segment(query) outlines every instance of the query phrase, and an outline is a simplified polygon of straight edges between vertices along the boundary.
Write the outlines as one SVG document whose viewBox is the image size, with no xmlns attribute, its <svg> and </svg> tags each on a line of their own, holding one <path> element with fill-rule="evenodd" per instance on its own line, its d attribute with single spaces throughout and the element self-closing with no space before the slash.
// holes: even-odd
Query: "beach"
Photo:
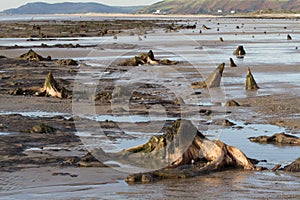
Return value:
<svg viewBox="0 0 300 200">
<path fill-rule="evenodd" d="M 300 157 L 299 145 L 263 144 L 250 142 L 248 138 L 279 133 L 285 133 L 299 138 L 300 132 L 299 107 L 300 86 L 299 77 L 300 26 L 297 18 L 285 18 L 288 16 L 258 16 L 258 18 L 245 18 L 198 16 L 168 16 L 104 15 L 87 14 L 89 15 L 53 16 L 49 19 L 39 16 L 26 20 L 9 19 L 0 23 L 0 47 L 1 51 L 0 68 L 0 167 L 0 199 L 105 199 L 193 199 L 228 198 L 251 199 L 300 199 L 300 172 L 271 171 L 275 165 L 286 166 Z M 210 140 L 218 139 L 227 144 L 238 148 L 250 158 L 262 161 L 257 165 L 267 169 L 260 171 L 253 171 L 234 169 L 211 173 L 196 177 L 176 180 L 166 180 L 145 184 L 131 184 L 124 181 L 129 174 L 141 171 L 127 162 L 122 163 L 102 157 L 98 161 L 83 158 L 96 149 L 101 149 L 105 152 L 117 152 L 145 143 L 154 135 L 161 135 L 170 124 L 177 119 L 190 120 L 195 127 Z M 72 95 L 61 98 L 38 95 L 49 73 Z M 226 64 L 219 87 L 195 89 L 190 87 L 193 82 L 202 81 L 222 63 Z M 153 51 L 156 59 L 174 61 L 172 65 L 150 64 L 133 66 L 117 64 L 147 52 Z M 249 67 L 258 86 L 259 90 L 245 90 L 245 79 Z M 46 60 L 32 61 L 21 59 L 20 56 L 31 49 Z M 239 46 L 243 46 L 247 53 L 242 57 L 236 57 L 232 52 Z M 225 106 L 229 100 L 235 100 L 240 106 Z M 72 59 L 77 64 L 69 65 L 62 60 Z M 237 67 L 230 67 L 229 58 L 233 59 Z M 231 121 L 232 125 L 223 125 L 224 120 Z M 287 40 L 287 35 L 291 36 L 292 40 Z"/>
</svg>

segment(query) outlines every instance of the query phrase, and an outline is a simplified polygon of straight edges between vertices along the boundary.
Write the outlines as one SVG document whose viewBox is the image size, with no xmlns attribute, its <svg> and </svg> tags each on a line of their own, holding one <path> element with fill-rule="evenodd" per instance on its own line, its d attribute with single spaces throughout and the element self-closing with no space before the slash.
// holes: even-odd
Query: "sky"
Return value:
<svg viewBox="0 0 300 200">
<path fill-rule="evenodd" d="M 160 0 L 115 0 L 1 0 L 0 3 L 0 11 L 11 8 L 15 8 L 25 4 L 27 3 L 38 2 L 56 3 L 61 2 L 93 2 L 100 3 L 113 6 L 126 6 L 145 5 L 149 5 L 159 1 L 162 1 Z"/>
</svg>

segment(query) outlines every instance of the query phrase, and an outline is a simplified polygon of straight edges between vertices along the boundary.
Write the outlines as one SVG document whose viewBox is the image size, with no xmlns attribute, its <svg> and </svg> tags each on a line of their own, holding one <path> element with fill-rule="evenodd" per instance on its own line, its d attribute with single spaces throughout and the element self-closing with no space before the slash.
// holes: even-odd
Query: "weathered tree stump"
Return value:
<svg viewBox="0 0 300 200">
<path fill-rule="evenodd" d="M 245 82 L 245 89 L 248 90 L 255 90 L 259 89 L 259 88 L 251 72 L 250 68 L 248 68 L 248 69 Z"/>
<path fill-rule="evenodd" d="M 246 53 L 246 51 L 245 51 L 243 46 L 238 46 L 237 49 L 234 50 L 233 55 L 234 55 L 238 57 L 243 57 Z"/>
<path fill-rule="evenodd" d="M 203 81 L 199 82 L 193 82 L 191 87 L 194 88 L 207 88 L 220 87 L 221 80 L 223 73 L 223 71 L 225 67 L 225 63 L 222 63 Z"/>
<path fill-rule="evenodd" d="M 139 160 L 150 165 L 147 155 L 156 156 L 162 160 L 166 160 L 169 164 L 164 168 L 150 172 L 133 174 L 129 175 L 125 180 L 130 183 L 135 182 L 145 183 L 165 179 L 173 179 L 193 177 L 212 172 L 230 169 L 238 169 L 253 170 L 256 168 L 253 163 L 258 161 L 246 157 L 239 149 L 225 144 L 217 139 L 212 141 L 208 139 L 197 130 L 190 121 L 184 120 L 176 120 L 172 126 L 168 127 L 163 135 L 154 136 L 145 144 L 124 150 L 123 154 L 128 158 L 132 157 L 134 161 Z"/>
<path fill-rule="evenodd" d="M 49 72 L 44 82 L 43 88 L 39 89 L 41 90 L 37 92 L 37 96 L 48 96 L 60 98 L 71 98 L 71 92 L 69 91 L 58 83 L 54 78 L 52 74 L 52 72 Z"/>
<path fill-rule="evenodd" d="M 230 67 L 237 67 L 237 66 L 232 58 L 230 58 Z"/>
<path fill-rule="evenodd" d="M 142 53 L 137 56 L 136 56 L 133 58 L 128 59 L 120 62 L 117 64 L 120 66 L 136 66 L 148 64 L 153 65 L 160 65 L 158 64 L 165 65 L 175 65 L 179 63 L 176 61 L 171 61 L 167 59 L 163 59 L 161 60 L 155 59 L 154 54 L 152 50 L 151 50 L 146 54 L 147 53 Z"/>
<path fill-rule="evenodd" d="M 21 55 L 20 58 L 25 60 L 34 61 L 51 61 L 51 57 L 49 56 L 46 58 L 45 58 L 38 54 L 34 51 L 31 48 L 28 52 Z"/>
</svg>

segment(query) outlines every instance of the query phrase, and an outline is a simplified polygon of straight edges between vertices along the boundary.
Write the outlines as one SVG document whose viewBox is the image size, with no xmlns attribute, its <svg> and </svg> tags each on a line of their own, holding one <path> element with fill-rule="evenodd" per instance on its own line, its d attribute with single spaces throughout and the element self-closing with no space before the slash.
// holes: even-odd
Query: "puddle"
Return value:
<svg viewBox="0 0 300 200">
<path fill-rule="evenodd" d="M 139 123 L 144 122 L 163 121 L 172 120 L 176 120 L 177 118 L 168 117 L 160 116 L 151 117 L 139 115 L 124 115 L 120 116 L 116 115 L 102 115 L 94 116 L 84 115 L 80 115 L 80 117 L 89 119 L 94 120 L 100 122 L 107 121 L 122 122 Z"/>
<path fill-rule="evenodd" d="M 7 135 L 9 135 L 13 133 L 0 132 L 0 136 Z"/>
<path fill-rule="evenodd" d="M 42 117 L 40 118 L 45 117 L 53 117 L 62 116 L 66 118 L 67 119 L 71 118 L 70 117 L 70 114 L 65 113 L 53 112 L 36 111 L 30 111 L 26 112 L 0 112 L 0 115 L 21 115 L 25 117 L 32 117 L 37 118 Z"/>
<path fill-rule="evenodd" d="M 250 137 L 255 137 L 259 136 L 264 135 L 270 136 L 276 133 L 280 133 L 285 132 L 284 128 L 273 125 L 263 124 L 253 124 L 245 125 L 241 122 L 230 120 L 238 126 L 241 126 L 245 128 L 239 129 L 229 128 L 225 129 L 213 130 L 209 129 L 205 134 L 213 136 L 207 138 L 217 138 L 225 143 L 229 145 L 234 146 L 243 151 L 248 157 L 253 158 L 260 160 L 267 160 L 267 163 L 260 163 L 259 165 L 271 168 L 276 164 L 286 165 L 290 163 L 299 157 L 300 153 L 299 146 L 281 146 L 269 144 L 262 144 L 251 142 L 247 139 Z"/>
</svg>

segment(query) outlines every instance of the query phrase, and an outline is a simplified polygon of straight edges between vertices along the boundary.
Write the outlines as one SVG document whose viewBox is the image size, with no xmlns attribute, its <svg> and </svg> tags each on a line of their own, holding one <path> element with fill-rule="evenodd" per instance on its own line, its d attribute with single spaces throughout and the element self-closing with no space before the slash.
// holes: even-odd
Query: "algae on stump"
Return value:
<svg viewBox="0 0 300 200">
<path fill-rule="evenodd" d="M 136 164 L 139 160 L 145 165 L 151 165 L 154 159 L 142 159 L 147 155 L 154 156 L 169 164 L 162 168 L 151 172 L 132 174 L 126 178 L 126 182 L 140 182 L 144 183 L 164 179 L 177 178 L 185 178 L 198 176 L 207 173 L 229 169 L 242 169 L 253 170 L 257 168 L 253 165 L 254 160 L 246 157 L 239 149 L 225 144 L 218 140 L 211 141 L 201 134 L 191 122 L 186 120 L 177 120 L 171 126 L 167 127 L 163 135 L 154 136 L 145 144 L 125 150 L 126 159 L 132 157 L 131 161 Z"/>
<path fill-rule="evenodd" d="M 259 88 L 251 72 L 250 68 L 248 68 L 248 71 L 246 76 L 245 87 L 246 90 L 255 90 L 259 89 Z"/>
</svg>

